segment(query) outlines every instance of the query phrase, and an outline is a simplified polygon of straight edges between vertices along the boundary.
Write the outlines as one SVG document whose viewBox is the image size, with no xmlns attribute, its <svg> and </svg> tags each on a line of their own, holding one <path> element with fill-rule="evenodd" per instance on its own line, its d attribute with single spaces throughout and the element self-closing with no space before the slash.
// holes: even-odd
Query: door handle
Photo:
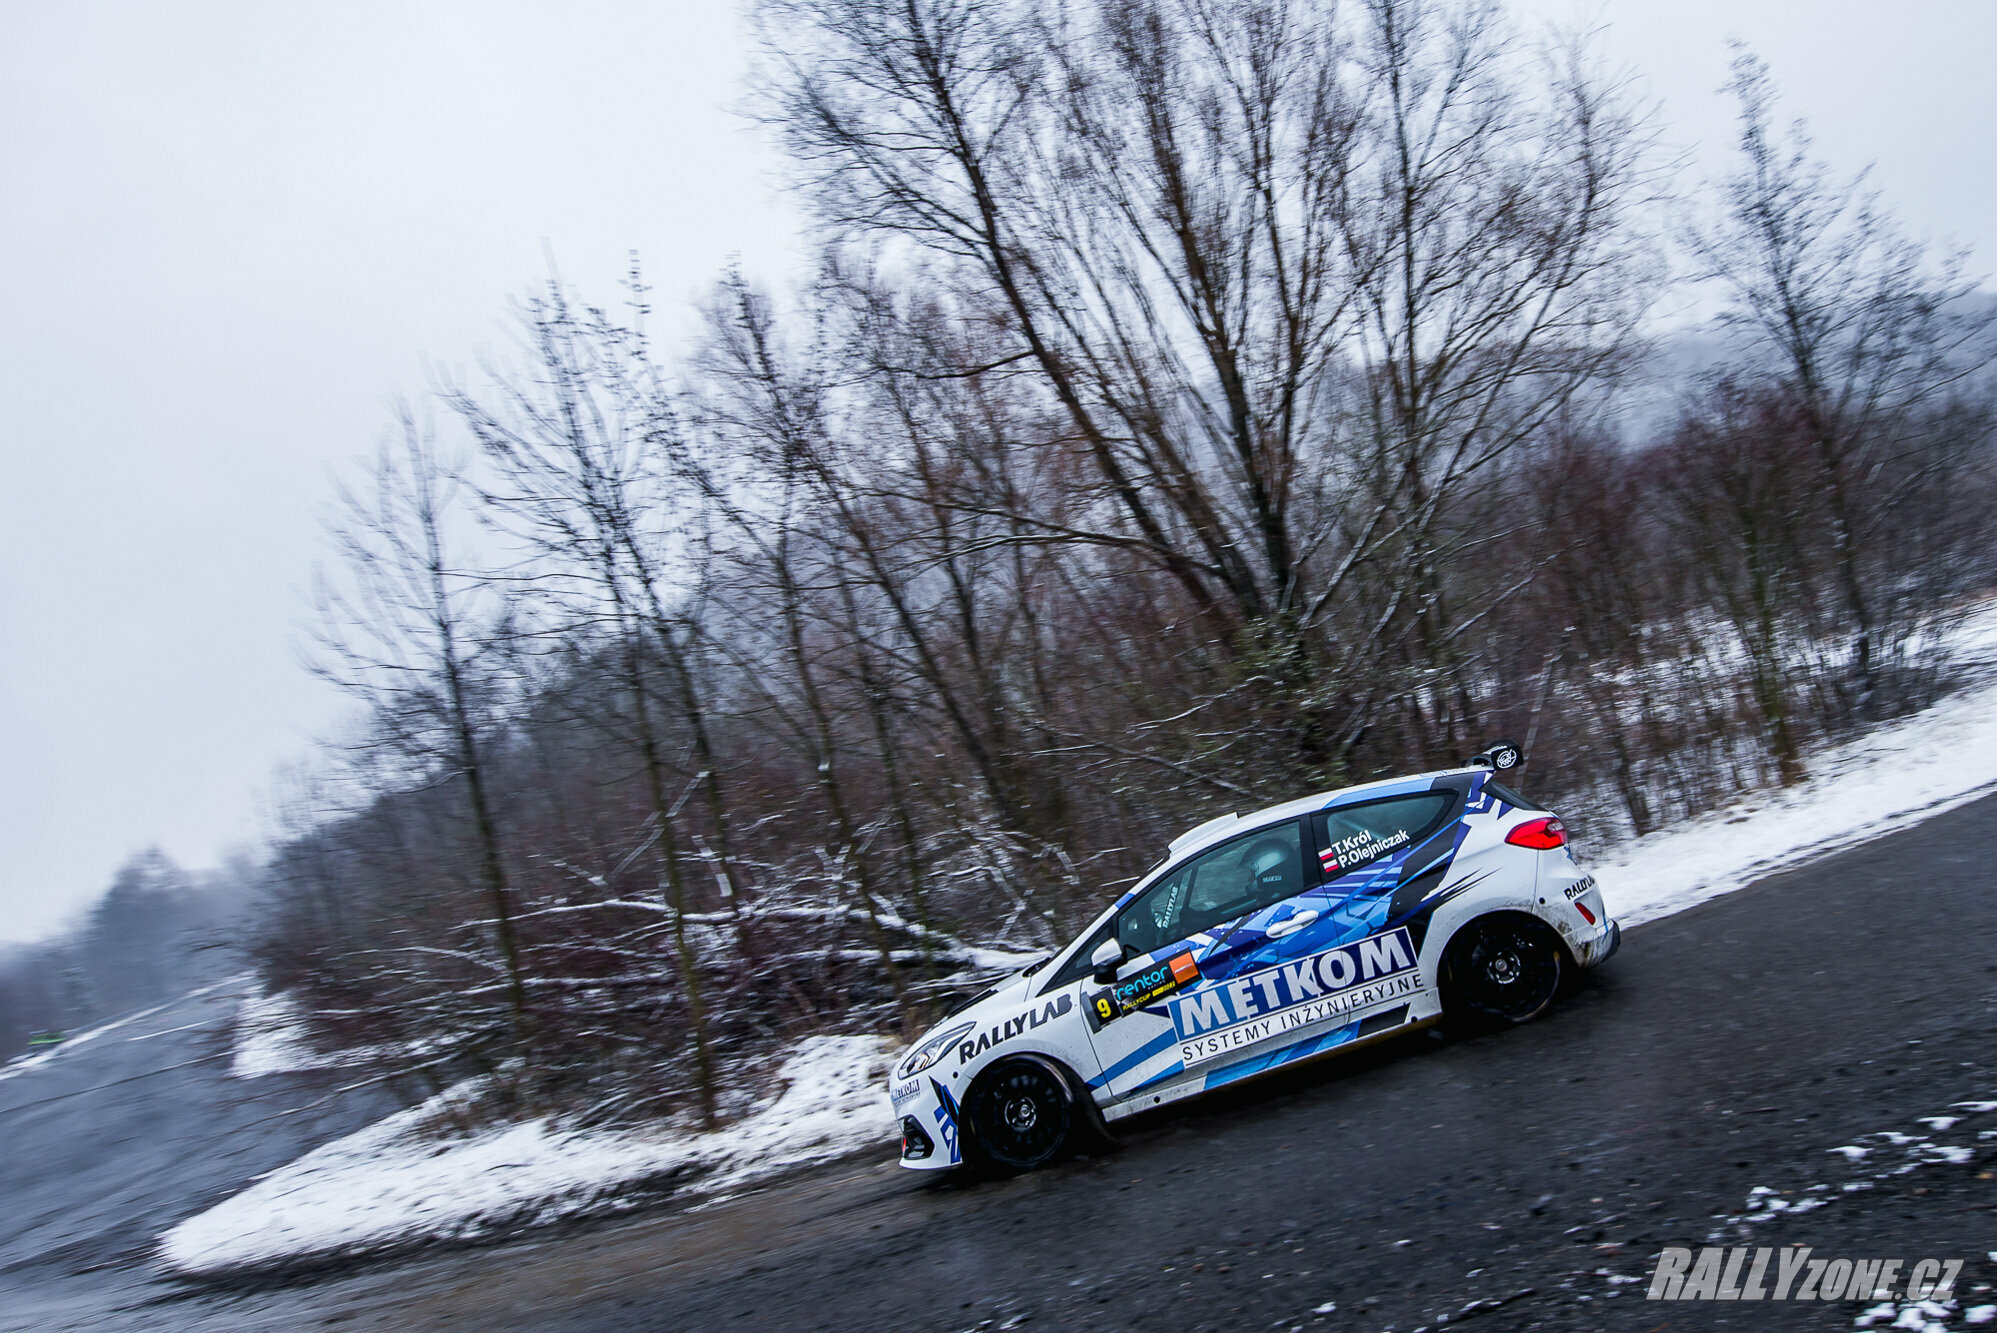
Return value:
<svg viewBox="0 0 1997 1333">
<path fill-rule="evenodd" d="M 1313 923 L 1321 915 L 1318 910 L 1313 909 L 1304 911 L 1277 923 L 1268 928 L 1267 935 L 1272 938 L 1281 938 L 1303 929 Z"/>
</svg>

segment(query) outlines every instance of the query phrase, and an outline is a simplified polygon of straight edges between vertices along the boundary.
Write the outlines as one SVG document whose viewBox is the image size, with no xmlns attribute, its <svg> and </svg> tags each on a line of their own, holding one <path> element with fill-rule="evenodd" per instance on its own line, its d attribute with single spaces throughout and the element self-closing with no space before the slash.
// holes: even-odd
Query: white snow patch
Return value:
<svg viewBox="0 0 1997 1333">
<path fill-rule="evenodd" d="M 286 993 L 268 994 L 260 990 L 245 997 L 238 1010 L 231 1070 L 232 1077 L 251 1078 L 316 1068 L 325 1062 L 304 1038 L 301 1016 L 295 1003 Z"/>
<path fill-rule="evenodd" d="M 1889 1328 L 1915 1330 L 1919 1333 L 1948 1333 L 1947 1321 L 1956 1313 L 1957 1305 L 1951 1298 L 1940 1302 L 1926 1299 L 1889 1299 L 1864 1311 L 1853 1319 L 1855 1327 L 1868 1328 L 1879 1326 L 1881 1320 L 1889 1321 L 1882 1326 Z"/>
<path fill-rule="evenodd" d="M 330 1052 L 317 1051 L 308 1040 L 302 1012 L 288 992 L 269 994 L 258 988 L 243 998 L 236 1019 L 231 1075 L 240 1079 L 347 1066 L 365 1062 L 376 1050 L 366 1047 Z"/>
<path fill-rule="evenodd" d="M 1675 913 L 1741 887 L 1760 877 L 1900 830 L 1997 790 L 1997 681 L 1956 693 L 1922 712 L 1812 757 L 1812 779 L 1792 789 L 1755 791 L 1751 800 L 1606 849 L 1592 868 L 1614 917 L 1626 928 Z M 1997 614 L 1987 610 L 1978 619 L 1997 626 Z"/>
<path fill-rule="evenodd" d="M 818 1037 L 801 1042 L 779 1068 L 780 1092 L 753 1113 L 716 1134 L 671 1127 L 628 1131 L 564 1130 L 546 1119 L 508 1125 L 441 1142 L 426 1127 L 471 1091 L 462 1086 L 322 1147 L 263 1178 L 248 1189 L 177 1225 L 161 1237 L 159 1258 L 168 1269 L 185 1274 L 215 1274 L 281 1262 L 366 1253 L 416 1241 L 467 1237 L 614 1206 L 617 1195 L 636 1186 L 670 1179 L 685 1193 L 713 1194 L 787 1168 L 832 1158 L 886 1138 L 894 1122 L 884 1084 L 893 1050 L 877 1037 Z"/>
<path fill-rule="evenodd" d="M 1839 1195 L 1875 1188 L 1876 1182 L 1938 1164 L 1967 1165 L 1976 1159 L 1974 1149 L 1929 1143 L 1927 1137 L 1888 1130 L 1867 1133 L 1858 1137 L 1878 1139 L 1901 1149 L 1902 1164 L 1884 1169 L 1874 1169 L 1871 1178 L 1846 1181 L 1834 1192 L 1829 1184 L 1817 1183 L 1804 1187 L 1803 1194 L 1820 1196 L 1789 1200 L 1769 1187 L 1755 1185 L 1748 1191 L 1741 1214 L 1716 1216 L 1721 1226 L 1708 1237 L 1714 1243 L 1720 1243 L 1729 1227 L 1742 1228 L 1741 1234 L 1747 1234 L 1743 1226 L 1769 1222 L 1776 1217 L 1809 1211 L 1837 1201 Z M 1876 1149 L 1845 1144 L 1824 1151 L 1843 1156 L 1854 1165 L 1863 1162 Z M 1919 1117 L 1923 1124 L 1942 1120 L 1953 1126 L 1963 1117 Z M 1997 1102 L 1955 1103 L 1957 1107 L 1997 1107 Z"/>
</svg>

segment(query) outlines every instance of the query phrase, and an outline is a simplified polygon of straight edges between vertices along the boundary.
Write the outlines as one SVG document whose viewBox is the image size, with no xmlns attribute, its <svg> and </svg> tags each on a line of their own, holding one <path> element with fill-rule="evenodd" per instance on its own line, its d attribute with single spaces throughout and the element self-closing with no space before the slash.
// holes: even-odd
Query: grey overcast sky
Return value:
<svg viewBox="0 0 1997 1333">
<path fill-rule="evenodd" d="M 0 664 L 0 940 L 45 936 L 101 892 L 119 861 L 150 844 L 196 869 L 259 837 L 271 774 L 331 726 L 340 702 L 299 667 L 295 649 L 332 474 L 374 446 L 392 394 L 423 390 L 427 362 L 462 366 L 495 340 L 505 300 L 541 275 L 550 249 L 571 283 L 608 300 L 630 249 L 641 251 L 662 308 L 700 292 L 734 256 L 752 273 L 779 277 L 800 264 L 797 213 L 779 193 L 777 156 L 732 115 L 748 60 L 741 21 L 727 5 L 600 0 L 367 2 L 0 0 Z M 1637 68 L 1662 106 L 1666 138 L 1694 156 L 1681 187 L 1694 190 L 1727 139 L 1724 39 L 1739 35 L 1771 61 L 1792 113 L 1810 118 L 1823 154 L 1848 169 L 1875 162 L 1875 182 L 1913 229 L 1974 246 L 1980 269 L 1997 260 L 1997 6 L 1985 1 L 1525 0 L 1522 17 L 1603 24 L 1610 59 Z"/>
</svg>

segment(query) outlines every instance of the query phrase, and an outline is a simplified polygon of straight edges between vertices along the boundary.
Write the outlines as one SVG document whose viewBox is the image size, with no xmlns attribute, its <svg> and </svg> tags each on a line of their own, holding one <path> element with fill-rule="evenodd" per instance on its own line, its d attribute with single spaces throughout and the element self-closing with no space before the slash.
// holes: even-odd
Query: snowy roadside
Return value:
<svg viewBox="0 0 1997 1333">
<path fill-rule="evenodd" d="M 162 1235 L 158 1254 L 163 1267 L 180 1275 L 202 1277 L 362 1256 L 433 1241 L 473 1239 L 584 1215 L 620 1211 L 670 1191 L 677 1197 L 714 1196 L 769 1176 L 887 1142 L 893 1121 L 884 1085 L 893 1048 L 879 1037 L 821 1036 L 797 1044 L 779 1069 L 780 1092 L 720 1135 L 671 1127 L 634 1131 L 564 1131 L 541 1119 L 439 1140 L 432 1128 L 475 1090 L 462 1086 L 308 1153 Z"/>
<path fill-rule="evenodd" d="M 278 1074 L 364 1065 L 379 1053 L 375 1047 L 361 1047 L 329 1052 L 318 1051 L 306 1038 L 303 1018 L 289 993 L 268 994 L 256 985 L 242 1002 L 237 1015 L 230 1073 L 235 1078 L 257 1078 Z"/>
<path fill-rule="evenodd" d="M 1986 680 L 1945 698 L 1922 713 L 1880 727 L 1844 744 L 1809 755 L 1811 778 L 1793 789 L 1759 789 L 1733 805 L 1596 853 L 1584 844 L 1577 852 L 1599 880 L 1607 907 L 1625 928 L 1657 919 L 1733 891 L 1754 880 L 1892 833 L 1997 790 L 1997 680 Z M 1997 629 L 1997 616 L 1987 611 L 1976 628 L 1978 647 Z"/>
<path fill-rule="evenodd" d="M 185 1276 L 210 1276 L 366 1255 L 434 1240 L 466 1240 L 579 1216 L 620 1211 L 669 1193 L 680 1199 L 711 1197 L 802 1166 L 892 1142 L 894 1120 L 883 1086 L 893 1047 L 886 1037 L 816 1037 L 791 1048 L 778 1071 L 779 1092 L 722 1135 L 671 1127 L 632 1131 L 565 1131 L 542 1119 L 439 1140 L 430 1129 L 472 1090 L 461 1087 L 316 1150 L 164 1234 L 158 1255 L 165 1269 Z M 1625 927 L 1651 921 L 1733 891 L 1758 878 L 1895 831 L 1997 790 L 1997 673 L 1922 712 L 1810 757 L 1813 779 L 1788 791 L 1757 791 L 1736 805 L 1589 856 L 1609 907 Z M 292 1036 L 296 1018 L 281 996 L 248 1000 L 239 1027 L 235 1073 L 247 1077 L 326 1061 Z M 1978 649 L 1997 650 L 1997 611 L 1985 611 L 1969 639 Z"/>
</svg>

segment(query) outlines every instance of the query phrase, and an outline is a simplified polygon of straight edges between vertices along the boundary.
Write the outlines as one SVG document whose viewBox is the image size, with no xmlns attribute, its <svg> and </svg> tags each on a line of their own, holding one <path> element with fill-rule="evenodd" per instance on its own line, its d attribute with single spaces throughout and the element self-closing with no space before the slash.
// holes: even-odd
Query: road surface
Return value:
<svg viewBox="0 0 1997 1333">
<path fill-rule="evenodd" d="M 228 1148 L 200 1094 L 140 1107 L 129 1091 L 77 1094 L 60 1117 L 9 1112 L 46 1074 L 0 1084 L 0 1120 L 11 1157 L 50 1155 L 48 1165 L 9 1163 L 0 1185 L 9 1201 L 25 1181 L 34 1217 L 0 1236 L 0 1258 L 32 1266 L 72 1304 L 43 1304 L 29 1327 L 519 1329 L 598 1333 L 670 1329 L 1437 1329 L 1472 1320 L 1478 1333 L 1528 1329 L 1850 1328 L 1859 1304 L 1652 1304 L 1641 1283 L 1662 1245 L 1806 1243 L 1830 1257 L 1967 1258 L 1957 1284 L 1966 1304 L 1997 1301 L 1972 1286 L 1997 1283 L 1997 1110 L 1967 1114 L 1956 1102 L 1997 1100 L 1997 798 L 1985 799 L 1903 832 L 1628 932 L 1624 950 L 1545 1020 L 1473 1041 L 1418 1036 L 1136 1124 L 1118 1151 L 1006 1182 L 943 1185 L 880 1161 L 851 1163 L 705 1208 L 565 1230 L 483 1249 L 444 1251 L 265 1291 L 189 1291 L 145 1276 L 141 1240 L 283 1152 Z M 196 1027 L 153 1048 L 181 1059 L 219 1038 Z M 103 1057 L 76 1050 L 65 1090 L 118 1050 L 103 1038 Z M 1757 1186 L 1784 1209 L 1772 1222 L 1745 1221 Z M 139 1179 L 188 1153 L 172 1180 Z"/>
</svg>

